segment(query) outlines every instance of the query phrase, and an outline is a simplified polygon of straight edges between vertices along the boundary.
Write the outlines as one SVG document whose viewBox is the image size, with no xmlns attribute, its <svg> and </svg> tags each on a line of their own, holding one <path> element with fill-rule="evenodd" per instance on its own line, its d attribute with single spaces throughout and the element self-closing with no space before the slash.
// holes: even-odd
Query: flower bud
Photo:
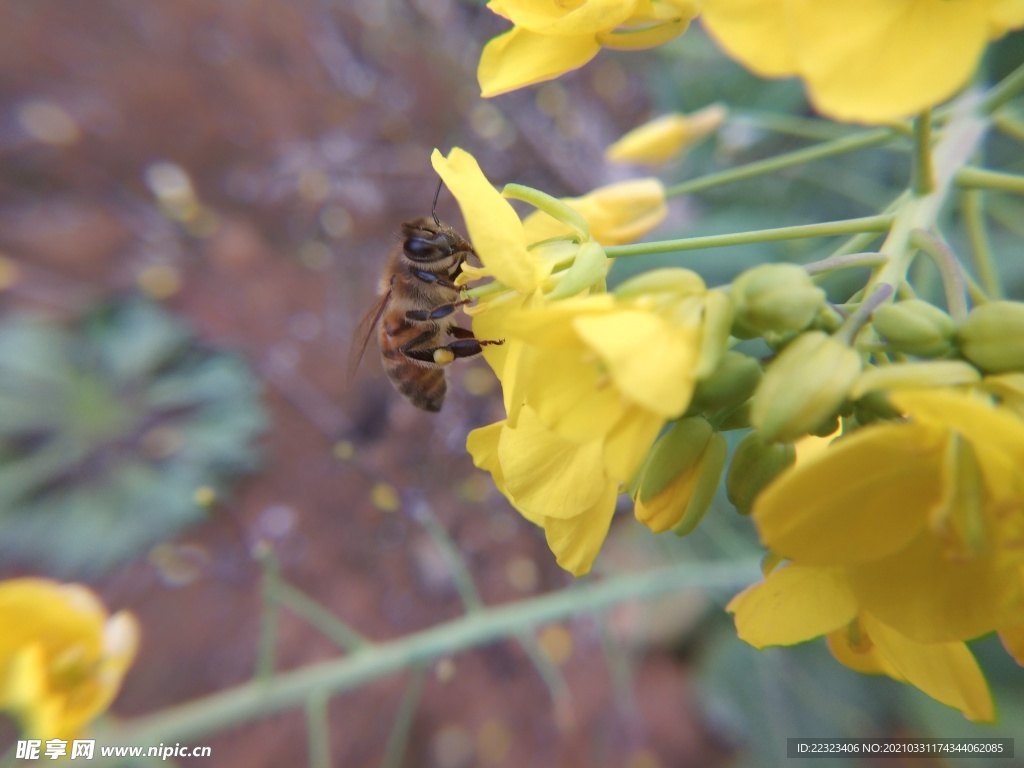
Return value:
<svg viewBox="0 0 1024 768">
<path fill-rule="evenodd" d="M 757 361 L 741 353 L 733 351 L 726 351 L 709 377 L 698 382 L 693 399 L 694 406 L 706 412 L 712 413 L 727 408 L 739 406 L 751 397 L 762 377 L 761 366 Z"/>
<path fill-rule="evenodd" d="M 982 379 L 976 368 L 963 361 L 944 360 L 917 362 L 897 363 L 881 367 L 870 367 L 861 373 L 851 388 L 850 398 L 857 399 L 870 392 L 895 389 L 922 388 L 976 383 Z"/>
<path fill-rule="evenodd" d="M 695 370 L 696 379 L 706 378 L 716 369 L 727 347 L 734 315 L 733 305 L 728 293 L 722 290 L 708 290 L 704 298 L 702 334 L 700 351 Z"/>
<path fill-rule="evenodd" d="M 605 150 L 606 160 L 619 163 L 658 164 L 665 163 L 679 156 L 689 148 L 714 131 L 723 123 L 727 114 L 726 108 L 720 104 L 712 104 L 687 116 L 680 113 L 671 113 L 652 120 L 628 132 Z"/>
<path fill-rule="evenodd" d="M 756 432 L 752 431 L 746 435 L 736 448 L 726 478 L 726 489 L 728 498 L 742 515 L 748 515 L 758 494 L 784 470 L 795 462 L 796 454 L 795 446 L 791 443 L 766 444 Z"/>
<path fill-rule="evenodd" d="M 988 373 L 1002 373 L 1024 370 L 1024 303 L 1008 301 L 994 301 L 974 308 L 962 325 L 957 336 L 958 345 L 963 356 Z"/>
<path fill-rule="evenodd" d="M 679 420 L 654 444 L 642 468 L 642 474 L 634 495 L 636 518 L 658 534 L 671 529 L 679 535 L 686 535 L 694 529 L 708 509 L 716 492 L 727 455 L 725 438 L 703 418 L 691 417 Z"/>
<path fill-rule="evenodd" d="M 945 355 L 952 350 L 952 340 L 955 333 L 955 323 L 947 313 L 930 303 L 914 299 L 881 306 L 873 313 L 872 322 L 875 328 L 885 339 L 892 350 L 922 357 L 933 357 Z"/>
<path fill-rule="evenodd" d="M 741 338 L 751 338 L 768 333 L 793 333 L 804 329 L 814 320 L 825 299 L 825 292 L 814 284 L 811 278 L 804 269 L 796 265 L 780 263 L 760 265 L 741 274 L 732 283 L 731 295 L 736 306 L 736 313 L 733 334 Z"/>
<path fill-rule="evenodd" d="M 861 360 L 859 354 L 839 340 L 818 331 L 811 331 L 801 335 L 786 347 L 769 367 L 752 400 L 751 421 L 767 442 L 790 442 L 816 429 L 837 412 L 861 370 Z"/>
</svg>

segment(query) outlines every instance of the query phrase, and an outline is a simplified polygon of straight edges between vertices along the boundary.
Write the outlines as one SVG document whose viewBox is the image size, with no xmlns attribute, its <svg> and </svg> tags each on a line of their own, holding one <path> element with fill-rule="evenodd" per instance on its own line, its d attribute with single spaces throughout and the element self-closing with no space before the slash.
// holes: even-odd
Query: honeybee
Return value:
<svg viewBox="0 0 1024 768">
<path fill-rule="evenodd" d="M 432 212 L 430 217 L 421 217 L 401 224 L 402 243 L 389 254 L 380 283 L 378 300 L 359 324 L 350 356 L 350 372 L 357 367 L 371 337 L 376 329 L 383 367 L 394 387 L 417 407 L 430 412 L 440 411 L 447 389 L 444 367 L 455 359 L 476 356 L 484 346 L 502 344 L 504 340 L 483 340 L 475 338 L 472 332 L 456 325 L 453 315 L 456 309 L 472 301 L 461 297 L 461 289 L 453 283 L 467 257 L 474 252 L 471 244 Z"/>
</svg>

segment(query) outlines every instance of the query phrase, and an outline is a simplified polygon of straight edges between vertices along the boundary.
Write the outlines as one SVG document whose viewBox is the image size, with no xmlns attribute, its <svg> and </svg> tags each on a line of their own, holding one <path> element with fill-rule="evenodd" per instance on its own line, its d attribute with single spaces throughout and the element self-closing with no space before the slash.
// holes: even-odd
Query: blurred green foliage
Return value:
<svg viewBox="0 0 1024 768">
<path fill-rule="evenodd" d="M 259 458 L 255 441 L 267 424 L 257 379 L 237 355 L 202 348 L 186 325 L 150 300 L 131 298 L 96 308 L 79 322 L 67 327 L 39 315 L 8 315 L 0 325 L 0 559 L 30 566 L 58 575 L 93 573 L 117 564 L 203 518 L 205 509 L 196 491 L 219 493 L 231 476 L 254 468 Z"/>
</svg>

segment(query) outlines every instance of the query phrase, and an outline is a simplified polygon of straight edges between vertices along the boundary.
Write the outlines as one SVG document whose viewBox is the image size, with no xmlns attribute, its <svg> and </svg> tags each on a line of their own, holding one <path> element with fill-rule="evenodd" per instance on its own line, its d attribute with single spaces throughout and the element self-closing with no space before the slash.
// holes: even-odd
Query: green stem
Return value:
<svg viewBox="0 0 1024 768">
<path fill-rule="evenodd" d="M 413 670 L 404 692 L 386 745 L 384 758 L 381 762 L 381 768 L 401 768 L 417 710 L 421 701 L 427 672 L 421 667 Z"/>
<path fill-rule="evenodd" d="M 279 566 L 275 554 L 269 545 L 261 542 L 258 546 L 256 556 L 263 570 L 262 587 L 262 612 L 255 670 L 255 678 L 260 683 L 265 683 L 271 679 L 274 673 L 279 618 L 280 580 Z"/>
<path fill-rule="evenodd" d="M 867 217 L 813 224 L 673 240 L 605 247 L 605 253 L 611 258 L 686 251 L 805 238 L 833 236 L 864 232 L 885 232 L 893 222 L 892 215 L 878 215 Z"/>
<path fill-rule="evenodd" d="M 730 122 L 748 123 L 761 129 L 812 140 L 824 141 L 844 138 L 850 134 L 849 128 L 827 120 L 802 117 L 788 114 L 755 110 L 742 110 L 730 109 L 728 118 Z"/>
<path fill-rule="evenodd" d="M 328 710 L 328 697 L 320 693 L 310 695 L 306 702 L 306 713 L 308 752 L 308 764 L 310 768 L 330 768 L 331 764 L 330 733 Z"/>
<path fill-rule="evenodd" d="M 958 186 L 965 188 L 980 188 L 1004 191 L 1020 194 L 1024 194 L 1024 175 L 1000 172 L 969 166 L 965 166 L 956 173 L 956 182 Z"/>
<path fill-rule="evenodd" d="M 955 102 L 949 109 L 949 120 L 943 129 L 941 138 L 932 153 L 935 179 L 932 192 L 925 195 L 909 195 L 899 200 L 891 229 L 879 251 L 889 257 L 889 262 L 879 269 L 867 287 L 866 295 L 870 295 L 879 284 L 888 284 L 894 291 L 904 281 L 917 250 L 910 242 L 914 230 L 931 231 L 947 198 L 957 172 L 967 163 L 984 137 L 989 125 L 988 120 L 976 114 L 976 99 L 969 94 Z"/>
<path fill-rule="evenodd" d="M 873 267 L 882 266 L 888 261 L 888 257 L 876 252 L 866 252 L 831 256 L 816 262 L 804 265 L 804 269 L 811 275 L 820 275 L 843 269 L 868 266 Z"/>
<path fill-rule="evenodd" d="M 355 651 L 371 642 L 328 610 L 301 591 L 281 580 L 278 589 L 280 604 L 333 642 L 341 649 L 347 651 Z"/>
<path fill-rule="evenodd" d="M 913 120 L 914 140 L 914 161 L 912 169 L 912 181 L 911 186 L 914 194 L 918 196 L 924 196 L 931 193 L 935 187 L 935 181 L 931 151 L 932 145 L 931 114 L 930 110 L 926 110 Z"/>
<path fill-rule="evenodd" d="M 484 604 L 463 558 L 445 528 L 437 519 L 425 501 L 418 499 L 410 515 L 422 526 L 439 550 L 448 568 L 466 611 L 470 613 L 483 609 Z"/>
<path fill-rule="evenodd" d="M 991 114 L 1024 90 L 1024 64 L 1019 66 L 999 83 L 990 89 L 983 98 L 979 109 L 986 114 Z"/>
<path fill-rule="evenodd" d="M 1024 142 L 1024 119 L 1005 110 L 993 117 L 993 123 L 998 129 L 1008 136 L 1020 142 Z"/>
<path fill-rule="evenodd" d="M 901 134 L 896 128 L 879 128 L 844 137 L 722 171 L 680 183 L 665 190 L 667 197 L 679 196 L 775 172 L 795 165 L 835 156 L 886 143 Z"/>
<path fill-rule="evenodd" d="M 962 204 L 961 208 L 970 242 L 974 261 L 981 283 L 986 293 L 994 298 L 1003 298 L 1003 292 L 989 240 L 985 221 L 984 202 L 984 192 L 977 190 L 967 190 L 962 193 Z"/>
<path fill-rule="evenodd" d="M 835 338 L 839 339 L 852 346 L 855 338 L 861 329 L 870 319 L 874 311 L 893 296 L 894 292 L 893 287 L 887 284 L 878 285 L 869 297 L 859 305 L 855 311 L 845 320 L 840 328 L 833 334 Z"/>
<path fill-rule="evenodd" d="M 621 603 L 687 589 L 732 591 L 758 580 L 759 564 L 754 560 L 729 563 L 683 564 L 592 582 L 528 600 L 485 609 L 394 640 L 369 646 L 345 657 L 312 664 L 277 675 L 265 683 L 251 682 L 134 720 L 122 721 L 102 736 L 107 743 L 149 743 L 196 740 L 206 734 L 300 705 L 314 691 L 328 696 L 347 691 L 410 666 L 425 663 L 510 636 L 527 629 Z"/>
<path fill-rule="evenodd" d="M 925 252 L 932 260 L 938 269 L 942 280 L 948 309 L 954 321 L 961 322 L 967 317 L 968 309 L 965 293 L 965 282 L 963 278 L 961 265 L 948 245 L 938 238 L 921 229 L 915 229 L 911 234 L 911 244 Z"/>
</svg>

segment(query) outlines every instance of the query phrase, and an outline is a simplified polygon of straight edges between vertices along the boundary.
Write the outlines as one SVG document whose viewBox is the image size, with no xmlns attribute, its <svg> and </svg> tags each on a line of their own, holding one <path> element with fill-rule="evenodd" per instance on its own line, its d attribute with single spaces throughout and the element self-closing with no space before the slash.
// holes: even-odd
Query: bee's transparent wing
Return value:
<svg viewBox="0 0 1024 768">
<path fill-rule="evenodd" d="M 354 334 L 348 357 L 348 377 L 352 377 L 357 369 L 368 345 L 391 299 L 392 290 L 390 289 L 369 309 L 359 323 Z"/>
</svg>

